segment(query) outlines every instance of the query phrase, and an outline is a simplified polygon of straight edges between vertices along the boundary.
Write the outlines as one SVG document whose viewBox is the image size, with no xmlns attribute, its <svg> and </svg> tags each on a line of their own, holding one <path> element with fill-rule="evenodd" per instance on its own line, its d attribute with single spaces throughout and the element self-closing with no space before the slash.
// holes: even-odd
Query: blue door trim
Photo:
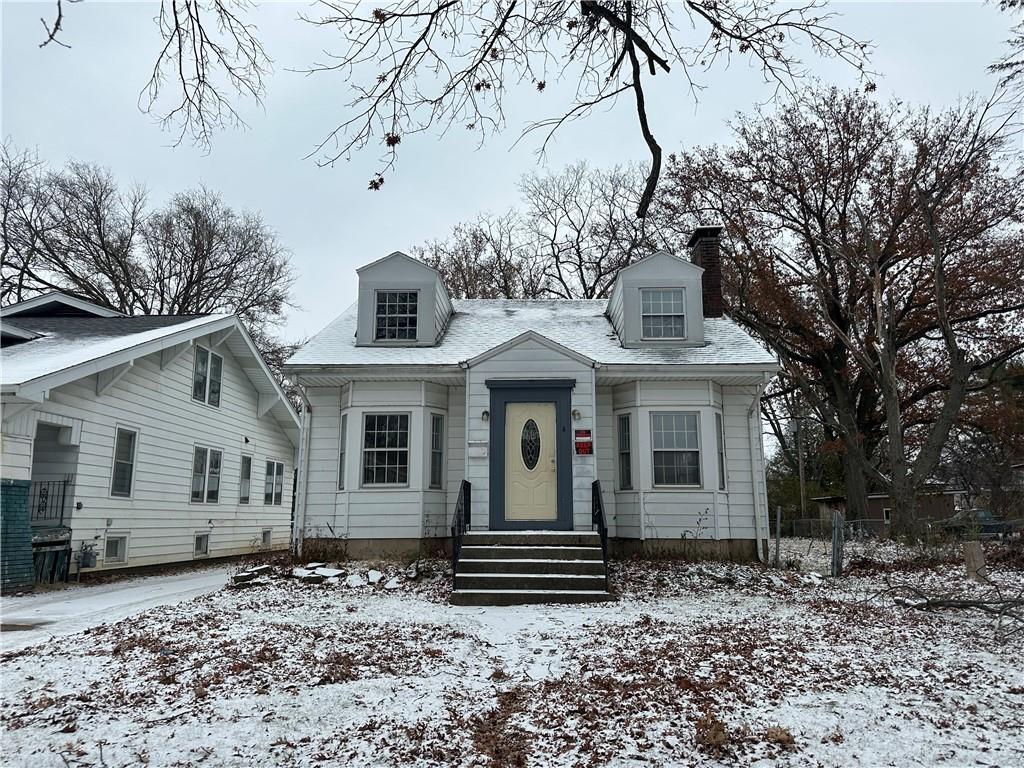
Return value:
<svg viewBox="0 0 1024 768">
<path fill-rule="evenodd" d="M 490 390 L 490 452 L 489 526 L 491 530 L 573 530 L 571 403 L 571 392 L 576 379 L 519 380 L 502 380 L 492 379 L 485 382 Z M 504 515 L 505 491 L 505 447 L 506 405 L 510 403 L 539 403 L 550 402 L 555 404 L 556 454 L 556 489 L 557 518 L 551 521 L 506 521 Z"/>
</svg>

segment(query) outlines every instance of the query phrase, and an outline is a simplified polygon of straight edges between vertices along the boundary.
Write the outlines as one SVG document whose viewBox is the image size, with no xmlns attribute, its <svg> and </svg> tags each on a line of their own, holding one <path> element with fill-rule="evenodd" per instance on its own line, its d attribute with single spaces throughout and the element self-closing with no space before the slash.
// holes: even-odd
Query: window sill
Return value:
<svg viewBox="0 0 1024 768">
<path fill-rule="evenodd" d="M 667 492 L 690 491 L 702 491 L 707 490 L 701 485 L 655 485 L 648 492 Z"/>
</svg>

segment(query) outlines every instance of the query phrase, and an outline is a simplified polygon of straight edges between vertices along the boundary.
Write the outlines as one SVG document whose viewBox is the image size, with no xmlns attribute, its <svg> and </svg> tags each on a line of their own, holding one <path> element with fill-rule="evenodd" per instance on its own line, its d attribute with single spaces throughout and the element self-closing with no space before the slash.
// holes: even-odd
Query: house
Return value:
<svg viewBox="0 0 1024 768">
<path fill-rule="evenodd" d="M 961 489 L 937 485 L 929 485 L 917 495 L 917 517 L 919 521 L 932 522 L 948 519 L 957 511 L 965 507 L 965 492 Z M 873 493 L 867 495 L 867 505 L 866 516 L 863 520 L 845 519 L 848 526 L 853 526 L 857 531 L 877 535 L 887 535 L 891 529 L 893 505 L 890 496 L 885 493 Z M 830 529 L 834 511 L 847 515 L 847 497 L 840 495 L 813 497 L 811 500 L 818 503 L 820 521 L 823 529 Z"/>
<path fill-rule="evenodd" d="M 449 537 L 460 500 L 468 496 L 468 527 L 477 544 L 502 541 L 524 544 L 523 531 L 545 533 L 531 542 L 578 541 L 592 530 L 595 501 L 602 505 L 612 548 L 627 552 L 700 552 L 723 558 L 754 558 L 768 533 L 758 397 L 779 367 L 773 357 L 722 312 L 717 226 L 699 229 L 691 240 L 692 262 L 659 251 L 622 270 L 607 300 L 452 300 L 435 270 L 399 252 L 358 269 L 358 301 L 294 355 L 284 368 L 306 397 L 297 494 L 296 545 L 321 554 L 337 548 L 358 556 L 413 552 Z M 595 480 L 603 493 L 595 499 Z"/>
<path fill-rule="evenodd" d="M 299 437 L 298 417 L 235 315 L 129 317 L 65 294 L 50 293 L 4 308 L 0 314 L 2 419 L 2 587 L 7 590 L 64 577 L 68 573 L 97 571 L 238 554 L 289 546 L 292 476 Z"/>
</svg>

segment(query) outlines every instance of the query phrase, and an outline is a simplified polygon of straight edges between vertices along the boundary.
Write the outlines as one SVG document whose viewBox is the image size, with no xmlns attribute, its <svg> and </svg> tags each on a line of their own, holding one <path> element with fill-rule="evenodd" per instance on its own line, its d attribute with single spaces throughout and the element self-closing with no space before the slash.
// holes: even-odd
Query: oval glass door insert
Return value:
<svg viewBox="0 0 1024 768">
<path fill-rule="evenodd" d="M 528 419 L 525 423 L 523 427 L 521 439 L 521 448 L 522 456 L 525 467 L 529 470 L 533 470 L 537 465 L 540 454 L 540 435 L 537 423 L 532 419 Z"/>
</svg>

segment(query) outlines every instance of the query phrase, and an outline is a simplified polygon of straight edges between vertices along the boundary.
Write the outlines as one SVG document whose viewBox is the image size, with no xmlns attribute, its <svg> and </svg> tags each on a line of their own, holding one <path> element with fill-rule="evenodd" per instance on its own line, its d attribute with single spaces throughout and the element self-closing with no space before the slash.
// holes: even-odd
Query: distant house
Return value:
<svg viewBox="0 0 1024 768">
<path fill-rule="evenodd" d="M 0 311 L 2 425 L 2 587 L 7 590 L 77 572 L 114 569 L 244 553 L 289 546 L 292 474 L 299 431 L 297 416 L 235 315 L 128 317 L 71 296 L 51 292 Z"/>
<path fill-rule="evenodd" d="M 353 555 L 415 550 L 423 543 L 448 538 L 462 490 L 470 490 L 469 523 L 478 540 L 530 543 L 523 531 L 538 533 L 534 542 L 580 540 L 594 528 L 593 509 L 601 501 L 613 545 L 623 550 L 680 551 L 689 547 L 719 557 L 752 558 L 768 534 L 759 404 L 760 393 L 779 368 L 774 358 L 722 312 L 717 227 L 695 232 L 692 262 L 660 251 L 622 269 L 607 300 L 452 300 L 435 270 L 399 252 L 358 269 L 358 302 L 308 342 L 284 367 L 310 403 L 297 492 L 296 535 L 308 545 L 336 542 Z M 599 481 L 603 496 L 595 498 L 595 481 Z"/>
<path fill-rule="evenodd" d="M 954 489 L 943 487 L 933 487 L 919 493 L 917 499 L 917 517 L 920 522 L 946 520 L 965 505 L 965 492 L 961 489 Z M 881 492 L 867 495 L 867 513 L 863 520 L 846 519 L 846 523 L 851 524 L 857 523 L 859 529 L 879 535 L 885 534 L 891 529 L 893 504 L 889 495 Z M 848 513 L 846 496 L 834 495 L 811 498 L 818 506 L 821 523 L 831 523 L 834 511 L 840 511 L 844 516 Z"/>
</svg>

